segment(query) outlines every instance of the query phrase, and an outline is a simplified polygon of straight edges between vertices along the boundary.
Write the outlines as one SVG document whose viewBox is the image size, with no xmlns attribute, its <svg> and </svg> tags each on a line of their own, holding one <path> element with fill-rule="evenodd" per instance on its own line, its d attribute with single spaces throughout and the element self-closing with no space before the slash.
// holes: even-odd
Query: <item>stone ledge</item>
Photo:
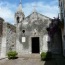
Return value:
<svg viewBox="0 0 65 65">
<path fill-rule="evenodd" d="M 6 59 L 8 57 L 0 57 L 0 60 Z"/>
</svg>

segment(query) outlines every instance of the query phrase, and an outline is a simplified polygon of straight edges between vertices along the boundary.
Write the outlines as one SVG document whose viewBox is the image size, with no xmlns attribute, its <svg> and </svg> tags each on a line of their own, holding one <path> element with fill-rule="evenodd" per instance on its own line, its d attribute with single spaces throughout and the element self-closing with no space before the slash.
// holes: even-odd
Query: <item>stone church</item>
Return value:
<svg viewBox="0 0 65 65">
<path fill-rule="evenodd" d="M 39 53 L 44 52 L 52 51 L 51 48 L 51 44 L 47 42 L 50 42 L 50 38 L 46 29 L 48 26 L 49 28 L 49 26 L 52 21 L 52 19 L 46 16 L 39 13 L 35 10 L 29 15 L 26 17 L 25 16 L 25 15 L 22 9 L 22 4 L 20 3 L 14 17 L 15 17 L 15 25 L 11 25 L 10 23 L 5 23 L 4 20 L 1 19 L 0 22 L 3 22 L 0 24 L 2 24 L 1 28 L 2 34 L 1 35 L 3 36 L 0 36 L 0 55 L 1 57 L 5 57 L 7 52 L 10 50 L 16 50 L 20 56 L 22 54 L 28 54 L 37 53 L 41 54 Z M 53 50 L 59 50 L 59 49 L 61 45 L 60 44 L 60 40 L 59 43 L 56 43 L 54 47 L 54 44 L 52 44 L 53 46 Z M 55 51 L 58 52 L 60 51 Z M 57 46 L 58 45 L 58 48 Z"/>
<path fill-rule="evenodd" d="M 49 41 L 48 37 L 49 39 L 48 35 L 47 30 L 46 32 L 46 27 L 48 27 L 51 22 L 51 18 L 48 17 L 41 14 L 34 10 L 29 16 L 25 17 L 25 16 L 22 10 L 22 6 L 21 3 L 20 3 L 17 10 L 15 14 L 16 26 L 16 35 L 17 33 L 16 42 L 16 49 L 18 53 L 19 54 L 23 54 L 21 53 L 25 54 L 38 53 L 44 52 L 42 51 L 47 52 L 48 50 L 47 46 L 48 47 L 47 45 L 49 44 L 47 42 Z M 50 52 L 50 49 L 49 50 Z"/>
</svg>

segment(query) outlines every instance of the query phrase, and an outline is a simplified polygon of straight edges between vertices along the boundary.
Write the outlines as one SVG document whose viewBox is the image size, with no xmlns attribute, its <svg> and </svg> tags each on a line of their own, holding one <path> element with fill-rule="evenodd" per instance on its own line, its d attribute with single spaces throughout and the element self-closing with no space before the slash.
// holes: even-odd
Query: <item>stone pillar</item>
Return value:
<svg viewBox="0 0 65 65">
<path fill-rule="evenodd" d="M 3 25 L 3 34 L 2 39 L 1 50 L 1 58 L 7 57 L 6 56 L 6 43 L 7 31 L 7 23 L 4 22 Z"/>
<path fill-rule="evenodd" d="M 62 36 L 62 42 L 63 44 L 62 43 L 63 50 L 63 54 L 65 57 L 65 33 L 63 31 Z"/>
<path fill-rule="evenodd" d="M 6 37 L 3 37 L 2 39 L 1 50 L 1 58 L 7 57 L 6 56 Z"/>
<path fill-rule="evenodd" d="M 23 46 L 20 41 L 19 39 L 21 38 L 19 37 L 21 33 L 20 29 L 19 28 L 19 27 L 21 23 L 20 23 L 16 25 L 16 50 L 18 53 L 18 55 L 21 55 L 23 47 Z"/>
</svg>

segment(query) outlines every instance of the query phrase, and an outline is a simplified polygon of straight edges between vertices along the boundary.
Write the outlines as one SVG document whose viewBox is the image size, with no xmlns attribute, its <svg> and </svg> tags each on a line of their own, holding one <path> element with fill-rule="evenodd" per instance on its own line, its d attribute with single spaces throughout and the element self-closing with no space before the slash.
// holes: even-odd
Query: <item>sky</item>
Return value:
<svg viewBox="0 0 65 65">
<path fill-rule="evenodd" d="M 34 10 L 34 6 L 37 6 L 35 8 L 38 13 L 42 14 L 51 18 L 57 17 L 59 12 L 59 7 L 58 0 L 22 0 L 22 9 L 25 15 L 26 16 L 30 15 L 33 11 Z M 10 24 L 15 24 L 14 16 L 16 11 L 17 11 L 18 5 L 19 7 L 20 0 L 0 0 L 0 17 L 1 17 L 7 22 L 12 23 Z"/>
</svg>

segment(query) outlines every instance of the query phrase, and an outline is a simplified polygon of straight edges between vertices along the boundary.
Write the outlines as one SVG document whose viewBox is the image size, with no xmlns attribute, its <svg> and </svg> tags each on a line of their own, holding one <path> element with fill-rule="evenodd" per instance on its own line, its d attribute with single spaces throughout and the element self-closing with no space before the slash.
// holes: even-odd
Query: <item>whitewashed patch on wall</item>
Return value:
<svg viewBox="0 0 65 65">
<path fill-rule="evenodd" d="M 44 35 L 43 38 L 43 51 L 46 52 L 48 51 L 48 35 Z"/>
<path fill-rule="evenodd" d="M 26 37 L 22 37 L 22 42 L 26 42 Z"/>
</svg>

